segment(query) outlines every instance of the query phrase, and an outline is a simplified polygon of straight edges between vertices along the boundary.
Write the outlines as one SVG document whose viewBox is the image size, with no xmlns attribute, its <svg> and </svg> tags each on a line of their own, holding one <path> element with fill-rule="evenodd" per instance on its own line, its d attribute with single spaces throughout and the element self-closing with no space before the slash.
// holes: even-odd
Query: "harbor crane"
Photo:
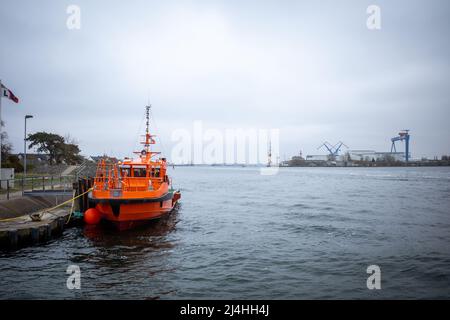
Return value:
<svg viewBox="0 0 450 320">
<path fill-rule="evenodd" d="M 409 160 L 409 141 L 410 137 L 409 132 L 411 130 L 407 129 L 403 129 L 405 130 L 400 131 L 398 135 L 398 136 L 391 138 L 392 145 L 391 146 L 391 153 L 396 151 L 395 141 L 404 141 L 405 143 L 405 161 L 408 162 Z"/>
<path fill-rule="evenodd" d="M 344 142 L 340 141 L 334 145 L 331 145 L 329 142 L 325 141 L 324 143 L 317 148 L 318 149 L 325 147 L 329 153 L 329 155 L 328 156 L 331 161 L 335 161 L 337 156 L 339 155 L 339 152 L 342 146 L 344 146 L 347 148 L 349 147 L 343 143 Z"/>
</svg>

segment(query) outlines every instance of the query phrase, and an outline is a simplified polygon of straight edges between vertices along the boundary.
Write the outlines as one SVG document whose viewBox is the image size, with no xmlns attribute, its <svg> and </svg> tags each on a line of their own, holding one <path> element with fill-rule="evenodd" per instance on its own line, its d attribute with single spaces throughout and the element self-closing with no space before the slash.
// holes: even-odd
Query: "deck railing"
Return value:
<svg viewBox="0 0 450 320">
<path fill-rule="evenodd" d="M 161 177 L 139 177 L 109 178 L 105 178 L 101 177 L 95 179 L 95 190 L 106 190 L 108 189 L 113 190 L 120 189 L 124 191 L 145 191 L 152 190 L 154 186 L 154 182 L 158 183 L 168 180 Z M 149 185 L 152 184 L 152 187 Z"/>
<path fill-rule="evenodd" d="M 73 184 L 76 180 L 76 175 L 69 175 L 65 176 L 59 175 L 50 175 L 48 176 L 30 176 L 25 178 L 21 178 L 9 179 L 0 180 L 0 200 L 8 200 L 13 197 L 18 197 L 22 196 L 26 192 L 40 191 L 59 190 L 72 190 Z"/>
</svg>

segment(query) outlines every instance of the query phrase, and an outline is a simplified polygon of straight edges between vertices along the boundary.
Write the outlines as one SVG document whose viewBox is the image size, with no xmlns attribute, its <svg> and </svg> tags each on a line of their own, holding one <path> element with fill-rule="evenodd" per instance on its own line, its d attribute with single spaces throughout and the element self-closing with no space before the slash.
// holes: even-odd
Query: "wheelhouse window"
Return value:
<svg viewBox="0 0 450 320">
<path fill-rule="evenodd" d="M 153 167 L 151 170 L 151 176 L 154 177 L 160 177 L 160 167 Z"/>
<path fill-rule="evenodd" d="M 145 167 L 133 167 L 133 176 L 136 177 L 146 177 L 146 174 L 147 172 Z"/>
<path fill-rule="evenodd" d="M 120 169 L 120 174 L 122 178 L 125 177 L 130 177 L 130 167 L 128 166 L 121 166 Z"/>
</svg>

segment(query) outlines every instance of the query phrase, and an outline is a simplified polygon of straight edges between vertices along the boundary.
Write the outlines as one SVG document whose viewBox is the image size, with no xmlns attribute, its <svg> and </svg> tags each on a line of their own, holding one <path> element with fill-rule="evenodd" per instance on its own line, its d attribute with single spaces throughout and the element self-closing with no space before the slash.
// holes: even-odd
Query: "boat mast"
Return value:
<svg viewBox="0 0 450 320">
<path fill-rule="evenodd" d="M 146 160 L 151 159 L 154 154 L 158 154 L 160 152 L 153 152 L 149 149 L 151 144 L 155 144 L 155 140 L 153 139 L 154 135 L 151 135 L 150 132 L 149 128 L 150 112 L 151 105 L 149 104 L 146 108 L 146 124 L 145 141 L 141 142 L 142 146 L 143 144 L 145 149 L 139 152 L 134 152 L 141 155 L 141 159 L 143 156 Z"/>
<path fill-rule="evenodd" d="M 151 106 L 152 105 L 148 105 L 147 107 L 146 105 L 146 132 L 145 147 L 146 154 L 150 153 L 149 152 L 150 142 L 151 137 L 149 131 L 149 113 Z"/>
<path fill-rule="evenodd" d="M 151 106 L 150 104 L 146 106 L 146 127 L 145 142 L 143 142 L 145 149 L 145 157 L 146 159 L 150 159 L 152 155 L 152 153 L 150 150 L 150 145 L 153 144 L 154 144 L 154 140 L 153 140 L 149 130 L 149 122 L 150 114 L 149 116 Z"/>
</svg>

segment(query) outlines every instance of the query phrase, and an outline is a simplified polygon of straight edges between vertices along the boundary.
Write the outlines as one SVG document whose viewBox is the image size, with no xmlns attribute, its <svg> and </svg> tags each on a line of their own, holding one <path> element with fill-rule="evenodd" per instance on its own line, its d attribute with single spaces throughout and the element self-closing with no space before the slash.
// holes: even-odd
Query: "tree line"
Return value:
<svg viewBox="0 0 450 320">
<path fill-rule="evenodd" d="M 48 155 L 48 164 L 51 165 L 60 164 L 64 163 L 70 165 L 75 165 L 80 163 L 85 159 L 80 154 L 81 151 L 76 141 L 68 136 L 64 137 L 58 134 L 41 131 L 28 135 L 27 140 L 29 142 L 28 149 L 36 148 L 36 152 Z M 15 171 L 20 172 L 24 171 L 22 162 L 17 155 L 11 153 L 12 149 L 12 144 L 8 141 L 8 137 L 7 133 L 2 131 L 2 137 L 1 135 L 2 143 L 1 151 L 2 159 L 2 167 L 8 167 L 15 168 Z M 1 125 L 3 128 L 4 124 L 2 121 Z"/>
</svg>

